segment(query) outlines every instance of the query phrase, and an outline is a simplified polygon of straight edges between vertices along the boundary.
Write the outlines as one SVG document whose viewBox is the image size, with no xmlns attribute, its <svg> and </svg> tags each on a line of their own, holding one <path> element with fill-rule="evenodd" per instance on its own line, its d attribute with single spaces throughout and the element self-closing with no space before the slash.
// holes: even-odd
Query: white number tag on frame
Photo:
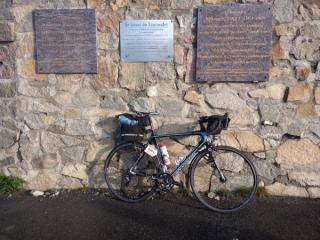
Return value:
<svg viewBox="0 0 320 240">
<path fill-rule="evenodd" d="M 151 145 L 149 144 L 145 150 L 143 151 L 149 155 L 149 156 L 154 157 L 158 154 L 158 152 L 157 148 L 153 145 Z"/>
</svg>

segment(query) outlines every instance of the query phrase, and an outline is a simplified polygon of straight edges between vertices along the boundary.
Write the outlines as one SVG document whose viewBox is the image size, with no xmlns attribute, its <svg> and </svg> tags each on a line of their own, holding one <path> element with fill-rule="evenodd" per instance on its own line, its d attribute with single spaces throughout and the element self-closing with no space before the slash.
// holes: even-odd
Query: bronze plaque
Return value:
<svg viewBox="0 0 320 240">
<path fill-rule="evenodd" d="M 34 20 L 36 44 L 37 73 L 97 73 L 97 59 L 96 36 L 96 18 L 94 9 L 72 9 L 68 10 L 37 10 L 33 12 Z"/>
<path fill-rule="evenodd" d="M 210 7 L 203 7 L 199 8 L 198 17 L 197 56 L 197 66 L 196 79 L 200 82 L 210 81 L 217 82 L 249 82 L 266 81 L 269 77 L 269 70 L 271 62 L 272 36 L 272 6 L 268 4 L 232 4 Z"/>
</svg>

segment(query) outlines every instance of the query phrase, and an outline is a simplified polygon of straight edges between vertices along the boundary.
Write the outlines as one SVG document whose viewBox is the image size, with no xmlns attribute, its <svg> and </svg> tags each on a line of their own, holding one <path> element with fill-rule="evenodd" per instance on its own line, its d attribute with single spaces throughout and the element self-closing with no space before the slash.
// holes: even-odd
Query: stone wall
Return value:
<svg viewBox="0 0 320 240">
<path fill-rule="evenodd" d="M 0 0 L 0 7 L 0 141 L 0 171 L 8 175 L 20 176 L 26 180 L 30 189 L 97 187 L 105 187 L 102 168 L 104 159 L 114 144 L 114 132 L 117 126 L 114 115 L 131 110 L 148 111 L 158 111 L 163 115 L 155 120 L 159 126 L 191 126 L 199 116 L 230 112 L 232 120 L 230 130 L 223 132 L 219 142 L 234 146 L 248 152 L 256 165 L 262 182 L 271 194 L 310 197 L 320 197 L 320 83 L 320 9 L 317 1 L 277 0 L 271 1 L 274 6 L 274 27 L 272 61 L 269 81 L 261 83 L 235 83 L 199 84 L 194 82 L 196 37 L 196 8 L 201 5 L 235 2 L 230 0 L 67 0 Z M 72 75 L 36 74 L 35 69 L 34 35 L 32 21 L 32 10 L 50 8 L 96 8 L 99 73 L 95 75 Z M 124 19 L 173 19 L 175 24 L 175 63 L 124 63 L 119 61 L 119 22 Z M 173 142 L 170 152 L 178 152 L 193 141 Z M 264 126 L 263 121 L 274 122 L 277 126 Z M 246 2 L 257 3 L 252 0 Z"/>
</svg>

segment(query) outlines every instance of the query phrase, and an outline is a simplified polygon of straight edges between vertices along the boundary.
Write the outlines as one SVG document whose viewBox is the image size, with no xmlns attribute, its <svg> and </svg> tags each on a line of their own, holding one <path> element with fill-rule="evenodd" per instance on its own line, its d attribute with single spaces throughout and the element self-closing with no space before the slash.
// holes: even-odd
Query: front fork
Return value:
<svg viewBox="0 0 320 240">
<path fill-rule="evenodd" d="M 213 151 L 213 147 L 212 146 L 208 146 L 208 149 L 207 147 L 209 154 L 208 152 L 209 158 L 209 162 L 212 162 L 214 167 L 216 168 L 219 174 L 219 178 L 222 183 L 225 183 L 227 180 L 223 172 L 222 171 L 217 165 L 215 161 L 215 160 L 212 155 Z"/>
</svg>

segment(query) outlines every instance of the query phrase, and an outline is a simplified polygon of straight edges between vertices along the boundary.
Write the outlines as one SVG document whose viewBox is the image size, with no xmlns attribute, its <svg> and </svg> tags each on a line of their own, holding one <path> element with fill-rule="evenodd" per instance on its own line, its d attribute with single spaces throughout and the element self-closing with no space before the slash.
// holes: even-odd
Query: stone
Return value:
<svg viewBox="0 0 320 240">
<path fill-rule="evenodd" d="M 261 120 L 264 121 L 268 121 L 276 123 L 278 123 L 280 120 L 282 108 L 281 104 L 276 102 L 271 102 L 267 101 L 269 102 L 263 102 L 259 104 L 259 112 L 261 116 Z"/>
<path fill-rule="evenodd" d="M 300 31 L 300 35 L 307 37 L 311 39 L 319 39 L 320 37 L 320 25 L 319 21 L 313 21 L 311 22 L 307 22 L 301 27 Z"/>
<path fill-rule="evenodd" d="M 128 109 L 127 103 L 125 102 L 123 97 L 121 96 L 122 94 L 118 92 L 114 91 L 109 91 L 111 92 L 107 92 L 107 94 L 102 97 L 101 107 L 104 107 L 108 109 L 112 109 L 124 111 L 127 111 Z"/>
<path fill-rule="evenodd" d="M 32 164 L 35 169 L 50 169 L 55 168 L 58 164 L 57 154 L 53 153 L 55 154 L 46 154 L 39 156 L 34 157 L 32 160 Z"/>
<path fill-rule="evenodd" d="M 41 134 L 41 147 L 45 153 L 55 153 L 61 148 L 69 146 L 78 145 L 82 143 L 83 142 L 79 139 L 74 137 L 63 135 L 53 133 L 45 131 L 44 130 Z"/>
<path fill-rule="evenodd" d="M 288 176 L 290 180 L 293 180 L 297 182 L 302 186 L 315 186 L 319 187 L 320 185 L 320 176 L 318 172 L 306 171 L 293 171 L 288 173 Z"/>
<path fill-rule="evenodd" d="M 15 82 L 9 81 L 1 81 L 0 84 L 0 97 L 3 98 L 11 98 L 15 96 L 16 92 L 16 87 Z"/>
<path fill-rule="evenodd" d="M 67 108 L 64 112 L 64 118 L 69 119 L 80 119 L 81 117 L 81 110 L 78 108 L 71 107 Z"/>
<path fill-rule="evenodd" d="M 263 160 L 258 160 L 260 161 L 253 161 L 254 164 L 256 168 L 259 177 L 261 180 L 261 178 L 265 180 L 265 182 L 267 182 L 272 183 L 275 178 L 280 175 L 280 169 L 278 168 L 273 164 L 267 161 Z"/>
<path fill-rule="evenodd" d="M 55 102 L 59 105 L 68 105 L 66 104 L 71 103 L 72 95 L 71 93 L 62 91 L 59 91 L 55 93 L 57 94 L 53 97 L 53 98 Z"/>
<path fill-rule="evenodd" d="M 36 85 L 38 84 L 32 85 L 27 82 L 29 81 L 24 81 L 20 80 L 18 84 L 18 93 L 22 94 L 21 95 L 33 97 L 49 97 L 50 95 L 50 88 L 46 86 Z"/>
<path fill-rule="evenodd" d="M 113 11 L 117 11 L 121 8 L 126 6 L 128 4 L 128 0 L 112 0 L 114 1 L 110 2 L 110 6 Z"/>
<path fill-rule="evenodd" d="M 320 188 L 312 187 L 310 188 L 307 189 L 307 190 L 309 194 L 310 198 L 320 198 Z"/>
<path fill-rule="evenodd" d="M 99 32 L 119 32 L 119 27 L 120 19 L 119 15 L 105 15 L 97 14 L 97 28 Z"/>
<path fill-rule="evenodd" d="M 45 79 L 47 76 L 47 74 L 40 74 L 36 73 L 36 65 L 34 60 L 25 60 L 20 67 L 18 64 L 18 72 L 20 76 L 25 78 L 27 79 L 36 80 L 40 81 Z"/>
<path fill-rule="evenodd" d="M 67 189 L 83 189 L 85 183 L 81 183 L 83 182 L 79 179 L 66 176 L 64 176 L 62 175 L 58 180 L 57 184 L 60 188 Z"/>
<path fill-rule="evenodd" d="M 89 174 L 89 185 L 90 187 L 99 188 L 107 188 L 107 185 L 105 180 L 104 165 L 105 164 L 99 163 L 97 164 L 95 164 L 91 169 L 90 167 Z"/>
<path fill-rule="evenodd" d="M 316 104 L 320 105 L 320 87 L 316 87 L 315 92 L 315 100 Z"/>
<path fill-rule="evenodd" d="M 114 141 L 113 140 L 107 143 L 100 144 L 97 142 L 91 142 L 86 154 L 86 162 L 104 162 L 114 145 Z"/>
<path fill-rule="evenodd" d="M 3 116 L 11 117 L 15 118 L 16 116 L 16 109 L 17 104 L 15 100 L 11 100 L 2 99 L 0 102 L 0 114 Z"/>
<path fill-rule="evenodd" d="M 286 88 L 286 86 L 282 84 L 273 84 L 275 85 L 268 86 L 267 89 L 268 95 L 271 99 L 278 100 L 282 100 L 284 96 Z"/>
<path fill-rule="evenodd" d="M 51 102 L 46 99 L 40 98 L 23 98 L 19 103 L 19 110 L 26 113 L 56 113 L 60 111 L 61 109 L 57 106 Z"/>
<path fill-rule="evenodd" d="M 272 66 L 269 72 L 270 77 L 271 79 L 284 77 L 288 77 L 290 73 L 290 69 L 287 67 L 274 66 L 273 68 Z"/>
<path fill-rule="evenodd" d="M 26 184 L 27 189 L 34 190 L 38 190 L 43 191 L 51 189 L 54 189 L 56 186 L 57 181 L 57 177 L 55 174 L 41 173 L 32 178 L 27 181 L 27 186 Z"/>
<path fill-rule="evenodd" d="M 4 148 L 8 148 L 14 144 L 17 139 L 17 134 L 15 132 L 5 129 L 0 129 L 0 149 Z"/>
<path fill-rule="evenodd" d="M 292 1 L 290 0 L 275 0 L 273 4 L 273 14 L 276 20 L 280 23 L 284 23 L 293 21 L 294 13 L 294 5 Z"/>
<path fill-rule="evenodd" d="M 2 9 L 0 4 L 0 20 L 10 20 L 10 21 L 14 20 L 14 18 L 11 11 L 10 12 L 10 8 L 6 8 Z"/>
<path fill-rule="evenodd" d="M 5 119 L 0 119 L 0 125 L 2 128 L 6 128 L 6 129 L 14 131 L 18 131 L 20 129 L 18 129 L 16 121 L 10 118 L 3 118 Z"/>
<path fill-rule="evenodd" d="M 300 63 L 297 67 L 296 65 L 296 78 L 301 81 L 303 81 L 307 80 L 310 75 L 312 72 L 311 68 L 311 64 L 308 62 L 302 62 L 304 63 Z"/>
<path fill-rule="evenodd" d="M 306 21 L 310 21 L 311 19 L 310 13 L 308 11 L 303 5 L 300 5 L 298 9 L 298 11 L 302 17 L 302 19 Z"/>
<path fill-rule="evenodd" d="M 294 41 L 293 43 L 293 47 L 291 48 L 291 52 L 295 57 L 296 59 L 301 60 L 305 60 L 314 62 L 320 60 L 320 51 L 318 47 L 320 44 L 320 39 L 315 39 L 311 40 L 307 37 L 302 36 L 298 36 Z"/>
<path fill-rule="evenodd" d="M 299 140 L 288 140 L 286 141 L 278 148 L 277 153 L 276 162 L 282 166 L 282 165 L 291 167 L 298 166 L 308 165 L 314 163 L 320 163 L 320 148 L 310 140 L 308 139 L 303 139 Z"/>
<path fill-rule="evenodd" d="M 157 97 L 158 95 L 158 93 L 157 86 L 151 86 L 147 88 L 147 96 L 150 97 Z"/>
<path fill-rule="evenodd" d="M 309 102 L 310 103 L 304 103 L 298 106 L 297 111 L 297 116 L 301 117 L 302 118 L 316 118 L 318 115 L 316 111 L 313 103 Z"/>
<path fill-rule="evenodd" d="M 146 79 L 148 82 L 155 83 L 162 80 L 175 80 L 176 76 L 176 73 L 174 67 L 172 63 L 163 63 L 155 62 L 153 63 L 147 63 L 146 66 Z"/>
<path fill-rule="evenodd" d="M 269 95 L 266 89 L 253 89 L 255 90 L 250 90 L 252 91 L 248 92 L 248 95 L 252 98 L 268 98 L 269 96 Z"/>
<path fill-rule="evenodd" d="M 31 195 L 34 197 L 37 197 L 44 196 L 44 192 L 43 191 L 35 190 L 36 191 L 31 191 Z"/>
<path fill-rule="evenodd" d="M 301 187 L 291 186 L 287 186 L 283 184 L 277 182 L 273 184 L 265 187 L 267 191 L 270 195 L 279 196 L 283 196 L 300 197 L 308 197 L 309 195 L 306 189 Z"/>
<path fill-rule="evenodd" d="M 190 28 L 190 27 L 192 28 L 193 23 L 194 19 L 193 18 L 191 15 L 179 15 L 181 16 L 176 16 L 176 18 L 180 28 Z"/>
<path fill-rule="evenodd" d="M 204 0 L 204 3 L 207 4 L 212 4 L 216 5 L 217 4 L 223 4 L 230 3 L 233 1 L 231 0 Z"/>
<path fill-rule="evenodd" d="M 275 60 L 283 60 L 290 59 L 290 48 L 291 40 L 289 37 L 285 36 L 281 36 L 279 41 L 273 44 L 272 49 L 272 59 Z"/>
<path fill-rule="evenodd" d="M 244 164 L 244 160 L 240 157 L 234 157 L 234 154 L 231 158 L 229 154 L 221 154 L 221 152 L 216 154 L 214 153 L 213 152 L 213 156 L 216 162 L 217 166 L 221 169 L 229 172 L 229 171 L 236 174 L 243 170 Z"/>
<path fill-rule="evenodd" d="M 97 0 L 86 0 L 87 8 L 96 8 L 97 6 Z"/>
<path fill-rule="evenodd" d="M 259 122 L 259 113 L 258 115 L 257 111 L 254 111 L 247 107 L 248 108 L 242 109 L 244 110 L 230 112 L 230 116 L 229 114 L 231 120 L 229 126 L 229 127 L 233 128 L 238 128 L 250 126 L 254 126 L 258 124 Z"/>
<path fill-rule="evenodd" d="M 66 134 L 72 135 L 75 136 L 87 135 L 91 135 L 93 134 L 91 125 L 90 124 L 87 120 L 69 119 L 67 119 L 66 122 L 66 131 L 65 129 Z"/>
<path fill-rule="evenodd" d="M 61 172 L 61 174 L 67 176 L 80 179 L 82 180 L 86 180 L 88 179 L 87 170 L 86 172 L 87 168 L 86 165 L 78 163 L 77 163 L 73 165 L 71 164 L 67 164 L 69 165 L 64 166 Z"/>
<path fill-rule="evenodd" d="M 213 108 L 221 109 L 225 109 L 238 111 L 245 108 L 246 106 L 246 102 L 242 99 L 239 96 L 236 92 L 230 91 L 226 89 L 225 91 L 221 90 L 213 91 L 208 91 L 205 95 L 205 99 L 208 104 Z"/>
<path fill-rule="evenodd" d="M 6 21 L 4 22 L 0 22 L 0 42 L 10 42 L 15 41 L 15 26 L 14 22 L 10 22 Z"/>
<path fill-rule="evenodd" d="M 310 131 L 314 134 L 320 138 L 320 123 L 312 123 L 309 127 L 309 131 Z"/>
<path fill-rule="evenodd" d="M 17 42 L 19 42 L 19 45 L 17 46 L 16 55 L 17 58 L 22 59 L 32 58 L 34 55 L 34 48 L 35 50 L 34 42 L 34 38 L 35 38 L 33 33 L 18 33 L 17 36 Z"/>
<path fill-rule="evenodd" d="M 191 4 L 192 4 L 193 0 L 172 0 L 172 5 L 171 5 L 173 9 L 189 9 Z"/>
<path fill-rule="evenodd" d="M 176 156 L 180 156 L 182 157 L 186 156 L 189 152 L 190 150 L 184 145 L 180 143 L 173 140 L 166 140 L 164 143 L 168 150 L 169 154 L 169 155 L 171 158 L 171 162 L 173 163 Z"/>
<path fill-rule="evenodd" d="M 42 151 L 40 144 L 40 134 L 38 131 L 34 130 L 30 130 L 22 133 L 19 140 L 19 152 L 21 155 L 23 160 L 24 159 L 28 159 L 30 160 L 34 158 L 32 157 L 38 156 L 42 154 L 41 149 Z"/>
<path fill-rule="evenodd" d="M 264 144 L 262 139 L 254 133 L 249 131 L 233 131 L 232 134 L 240 145 L 240 147 L 242 151 L 251 152 L 261 152 L 265 150 Z"/>
<path fill-rule="evenodd" d="M 289 88 L 288 97 L 287 96 L 287 101 L 304 101 L 308 100 L 312 96 L 314 87 L 314 86 L 311 82 L 311 84 L 300 85 L 296 85 L 292 87 Z"/>
<path fill-rule="evenodd" d="M 174 60 L 176 64 L 182 64 L 180 65 L 184 64 L 185 51 L 184 47 L 178 44 L 175 45 L 174 54 Z"/>
<path fill-rule="evenodd" d="M 151 99 L 143 97 L 139 97 L 141 98 L 137 98 L 130 102 L 129 105 L 134 111 L 149 112 L 150 112 L 154 111 L 155 107 L 153 101 Z"/>
<path fill-rule="evenodd" d="M 122 62 L 121 66 L 120 77 L 119 82 L 121 87 L 124 88 L 131 90 L 140 91 L 144 89 L 145 87 L 145 70 L 144 63 L 126 63 Z"/>
<path fill-rule="evenodd" d="M 287 131 L 286 133 L 291 136 L 301 137 L 299 136 L 301 136 L 303 132 L 305 127 L 303 123 L 295 121 L 296 122 L 293 122 L 288 126 Z"/>
<path fill-rule="evenodd" d="M 153 86 L 149 87 L 148 86 L 147 92 L 149 89 L 154 92 L 150 94 L 152 98 L 152 94 L 159 97 L 164 97 L 166 96 L 173 97 L 177 95 L 177 88 L 175 84 L 175 82 L 171 81 L 160 81 L 159 83 Z M 149 97 L 148 93 L 147 94 Z"/>
<path fill-rule="evenodd" d="M 298 35 L 298 30 L 303 26 L 303 22 L 294 22 L 292 23 L 284 24 L 280 24 L 274 27 L 275 32 L 277 36 L 285 36 L 292 40 L 292 39 Z"/>
<path fill-rule="evenodd" d="M 186 73 L 186 68 L 183 64 L 183 67 L 182 65 L 178 65 L 177 67 L 176 65 L 176 70 L 179 78 L 182 79 L 185 77 Z"/>
<path fill-rule="evenodd" d="M 106 57 L 99 57 L 98 62 L 98 72 L 97 79 L 107 87 L 114 87 L 116 84 L 118 80 L 118 75 L 119 70 L 118 69 L 118 65 L 112 58 L 108 56 Z"/>
<path fill-rule="evenodd" d="M 84 119 L 99 118 L 104 118 L 108 116 L 109 111 L 103 108 L 91 108 L 83 110 L 82 114 L 82 118 Z"/>
<path fill-rule="evenodd" d="M 81 163 L 84 160 L 86 151 L 88 149 L 84 146 L 70 146 L 72 147 L 63 148 L 60 152 L 60 156 L 61 154 L 62 161 L 67 162 L 77 162 Z"/>
<path fill-rule="evenodd" d="M 233 132 L 227 131 L 223 131 L 218 137 L 218 141 L 219 145 L 225 145 L 230 146 L 235 148 L 240 149 L 240 144 L 237 140 L 233 134 Z"/>
<path fill-rule="evenodd" d="M 199 93 L 198 93 L 194 90 L 188 90 L 185 95 L 184 98 L 184 100 L 188 102 L 196 105 L 200 105 L 200 103 L 201 97 Z"/>
<path fill-rule="evenodd" d="M 156 111 L 157 111 L 164 117 L 184 117 L 188 115 L 189 109 L 188 105 L 183 101 L 179 99 L 168 98 L 164 97 L 160 97 L 156 99 L 156 106 L 155 104 Z"/>
<path fill-rule="evenodd" d="M 270 98 L 274 100 L 279 100 L 283 99 L 286 88 L 286 86 L 282 84 L 276 84 L 274 85 L 268 86 L 267 88 L 263 89 L 256 89 L 252 90 L 247 94 L 252 98 Z"/>
<path fill-rule="evenodd" d="M 95 91 L 91 88 L 81 88 L 76 92 L 75 92 L 74 96 L 72 99 L 72 101 L 75 105 L 83 107 L 98 106 L 100 105 L 100 98 Z"/>
</svg>

